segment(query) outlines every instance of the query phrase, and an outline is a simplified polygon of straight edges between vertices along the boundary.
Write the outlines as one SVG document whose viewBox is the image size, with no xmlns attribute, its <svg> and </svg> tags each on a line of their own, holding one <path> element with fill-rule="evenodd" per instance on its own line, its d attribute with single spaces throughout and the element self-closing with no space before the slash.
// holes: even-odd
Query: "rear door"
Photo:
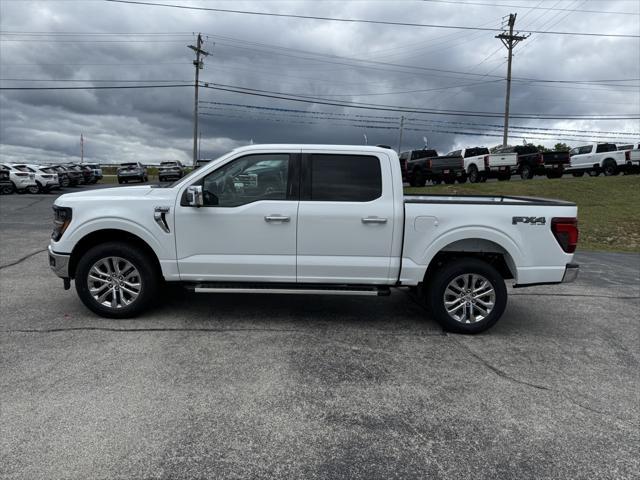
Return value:
<svg viewBox="0 0 640 480">
<path fill-rule="evenodd" d="M 391 171 L 389 158 L 384 153 L 371 153 L 363 154 L 350 151 L 327 153 L 323 151 L 303 150 L 302 167 L 301 196 L 298 212 L 297 282 L 307 283 L 387 284 L 390 280 L 390 266 L 395 212 Z"/>
</svg>

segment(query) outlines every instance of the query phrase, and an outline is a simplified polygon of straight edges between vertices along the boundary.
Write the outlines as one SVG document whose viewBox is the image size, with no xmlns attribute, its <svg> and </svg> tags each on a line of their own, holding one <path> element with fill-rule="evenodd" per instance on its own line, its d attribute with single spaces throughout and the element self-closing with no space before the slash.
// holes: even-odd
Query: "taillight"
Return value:
<svg viewBox="0 0 640 480">
<path fill-rule="evenodd" d="M 432 169 L 432 161 L 430 160 L 428 160 L 427 165 L 428 165 L 428 169 Z"/>
<path fill-rule="evenodd" d="M 538 163 L 539 165 L 543 165 L 544 163 L 544 157 L 542 153 L 541 152 L 538 156 Z"/>
<path fill-rule="evenodd" d="M 578 223 L 577 218 L 554 217 L 551 221 L 551 230 L 562 249 L 567 253 L 574 253 L 577 246 L 579 236 Z"/>
<path fill-rule="evenodd" d="M 489 157 L 488 155 L 484 157 L 484 163 L 485 169 L 489 168 Z"/>
</svg>

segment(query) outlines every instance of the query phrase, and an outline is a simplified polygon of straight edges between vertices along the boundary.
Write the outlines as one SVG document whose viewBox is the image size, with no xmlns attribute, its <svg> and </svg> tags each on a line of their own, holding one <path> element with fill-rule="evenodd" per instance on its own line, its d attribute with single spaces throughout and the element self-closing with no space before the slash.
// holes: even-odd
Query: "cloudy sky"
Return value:
<svg viewBox="0 0 640 480">
<path fill-rule="evenodd" d="M 137 161 L 151 163 L 172 159 L 190 161 L 192 155 L 194 87 L 167 87 L 194 83 L 193 52 L 187 48 L 201 31 L 209 53 L 200 77 L 210 88 L 200 88 L 201 156 L 206 159 L 247 143 L 361 143 L 398 145 L 400 115 L 405 115 L 403 148 L 422 148 L 426 136 L 430 146 L 444 153 L 457 147 L 500 144 L 502 119 L 494 115 L 504 111 L 506 50 L 491 30 L 463 30 L 252 15 L 116 3 L 99 0 L 0 0 L 0 125 L 0 160 L 54 162 L 79 160 L 81 132 L 85 139 L 85 160 L 106 163 Z M 534 33 L 515 48 L 511 108 L 513 115 L 556 118 L 513 118 L 510 143 L 532 142 L 552 145 L 558 141 L 574 145 L 595 139 L 619 141 L 640 136 L 640 39 Z M 420 24 L 500 28 L 507 14 L 517 12 L 516 29 L 522 32 L 580 32 L 639 35 L 640 31 L 640 2 L 633 0 L 556 0 L 302 1 L 198 1 L 156 0 L 158 4 Z M 161 88 L 62 90 L 10 90 L 6 88 L 113 86 L 123 87 L 157 85 Z M 637 117 L 618 120 L 562 118 L 581 115 Z M 240 94 L 219 89 L 244 90 Z M 368 108 L 352 108 L 355 103 Z"/>
</svg>

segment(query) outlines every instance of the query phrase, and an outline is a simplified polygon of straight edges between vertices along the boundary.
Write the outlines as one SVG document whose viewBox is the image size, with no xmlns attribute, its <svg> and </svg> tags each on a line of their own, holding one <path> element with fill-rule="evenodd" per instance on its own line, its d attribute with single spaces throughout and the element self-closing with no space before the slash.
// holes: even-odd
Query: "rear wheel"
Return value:
<svg viewBox="0 0 640 480">
<path fill-rule="evenodd" d="M 26 192 L 30 194 L 36 194 L 40 192 L 41 190 L 37 183 L 36 185 L 30 185 L 30 186 L 26 188 Z"/>
<path fill-rule="evenodd" d="M 481 176 L 479 172 L 477 167 L 475 165 L 471 165 L 469 168 L 468 173 L 468 178 L 470 183 L 479 183 L 481 180 Z"/>
<path fill-rule="evenodd" d="M 9 184 L 3 184 L 0 189 L 0 194 L 7 195 L 7 194 L 11 194 L 14 192 L 15 188 L 13 184 L 11 183 L 7 183 Z"/>
<path fill-rule="evenodd" d="M 606 160 L 603 164 L 603 171 L 605 176 L 613 176 L 618 174 L 619 173 L 617 165 L 615 161 L 611 160 Z"/>
<path fill-rule="evenodd" d="M 463 176 L 457 177 L 457 179 L 458 183 L 463 184 L 461 183 L 466 183 L 467 179 L 467 176 L 465 175 L 461 175 Z"/>
<path fill-rule="evenodd" d="M 528 180 L 533 178 L 534 174 L 533 170 L 530 165 L 526 164 L 523 164 L 520 170 L 520 175 L 522 180 Z"/>
<path fill-rule="evenodd" d="M 109 318 L 128 318 L 138 315 L 148 307 L 157 297 L 160 274 L 154 266 L 152 261 L 143 251 L 129 244 L 118 242 L 109 242 L 93 247 L 80 258 L 76 271 L 75 282 L 76 290 L 84 305 L 98 315 Z"/>
<path fill-rule="evenodd" d="M 441 267 L 425 285 L 425 295 L 432 315 L 447 331 L 470 334 L 479 333 L 493 326 L 501 317 L 506 307 L 507 297 L 507 292 L 504 280 L 496 269 L 486 262 L 473 258 L 461 258 Z"/>
</svg>

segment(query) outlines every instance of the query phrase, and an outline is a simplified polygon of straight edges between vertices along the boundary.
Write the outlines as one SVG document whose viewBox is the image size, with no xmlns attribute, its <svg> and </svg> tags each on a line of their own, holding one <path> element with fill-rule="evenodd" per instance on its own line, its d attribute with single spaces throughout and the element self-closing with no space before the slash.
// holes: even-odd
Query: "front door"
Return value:
<svg viewBox="0 0 640 480">
<path fill-rule="evenodd" d="M 395 216 L 394 207 L 391 167 L 388 158 L 381 154 L 326 153 L 309 151 L 303 151 L 301 191 L 301 197 L 298 214 L 297 276 L 298 282 L 315 283 L 385 284 L 390 282 L 390 267 Z"/>
<path fill-rule="evenodd" d="M 175 223 L 177 256 L 180 278 L 185 281 L 296 282 L 296 239 L 298 199 L 298 164 L 300 155 L 296 153 L 261 153 L 242 156 L 229 161 L 194 183 L 203 186 L 204 207 L 185 206 L 183 201 L 176 204 Z"/>
</svg>

